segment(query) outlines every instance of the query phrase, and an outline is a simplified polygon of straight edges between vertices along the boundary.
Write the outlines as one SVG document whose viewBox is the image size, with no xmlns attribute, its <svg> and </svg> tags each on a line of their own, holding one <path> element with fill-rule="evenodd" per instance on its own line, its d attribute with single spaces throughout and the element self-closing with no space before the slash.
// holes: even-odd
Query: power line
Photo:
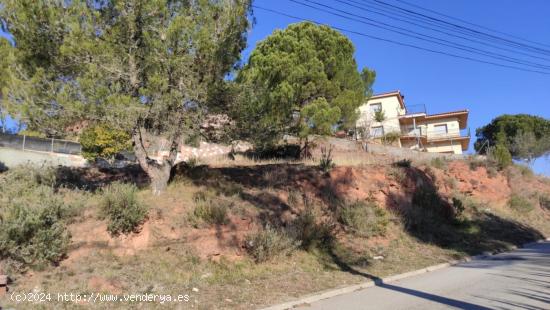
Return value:
<svg viewBox="0 0 550 310">
<path fill-rule="evenodd" d="M 518 42 L 486 33 L 467 27 L 450 22 L 437 18 L 420 13 L 388 3 L 383 1 L 377 0 L 371 0 L 382 5 L 394 8 L 398 10 L 406 12 L 426 18 L 432 20 L 452 26 L 457 28 L 466 30 L 474 33 L 504 41 L 511 43 L 518 46 L 522 46 L 533 50 L 537 50 L 545 54 L 549 54 L 550 50 L 543 49 L 541 48 L 528 45 Z"/>
<path fill-rule="evenodd" d="M 515 48 L 520 49 L 527 52 L 539 54 L 548 55 L 547 54 L 536 51 L 504 41 L 483 35 L 478 34 L 467 30 L 458 28 L 442 23 L 409 13 L 389 8 L 378 3 L 374 2 L 369 5 L 367 1 L 363 0 L 359 4 L 367 7 L 371 10 L 375 10 L 384 12 L 392 15 L 393 16 L 397 16 L 432 26 L 435 26 L 443 29 L 462 34 L 485 40 L 496 43 L 501 45 Z M 359 2 L 351 0 L 347 0 L 357 4 Z M 531 56 L 529 57 L 540 58 L 535 56 Z"/>
<path fill-rule="evenodd" d="M 395 26 L 342 10 L 310 0 L 303 0 L 328 9 L 324 9 L 296 0 L 288 0 L 290 1 L 304 6 L 349 20 L 351 20 L 382 29 L 402 35 L 424 41 L 464 51 L 471 53 L 488 57 L 513 63 L 532 67 L 540 69 L 550 69 L 550 66 L 523 60 L 492 52 L 487 51 L 436 37 L 424 34 L 403 28 Z M 336 13 L 334 11 L 353 16 L 370 21 L 370 22 L 361 21 L 354 18 Z"/>
<path fill-rule="evenodd" d="M 529 57 L 547 61 L 550 61 L 549 58 L 542 57 L 506 48 L 492 44 L 486 42 L 440 30 L 432 27 L 431 26 L 439 27 L 454 32 L 471 36 L 475 38 L 479 38 L 479 36 L 472 36 L 472 34 L 461 30 L 451 29 L 442 25 L 435 24 L 429 21 L 420 19 L 409 15 L 394 14 L 397 12 L 389 12 L 386 10 L 364 4 L 363 3 L 351 0 L 333 0 L 335 1 L 361 10 L 367 12 L 372 13 L 413 25 L 450 36 L 458 38 L 479 44 L 518 54 Z M 512 46 L 509 44 L 503 44 L 507 46 Z M 495 40 L 490 40 L 491 42 L 495 42 Z M 426 26 L 425 24 L 430 25 L 430 26 Z M 398 17 L 404 17 L 405 19 Z"/>
<path fill-rule="evenodd" d="M 380 37 L 343 28 L 315 21 L 310 19 L 299 17 L 292 15 L 279 11 L 263 7 L 253 4 L 252 7 L 285 17 L 301 21 L 306 21 L 320 25 L 326 25 L 334 29 L 344 32 L 376 40 L 393 44 L 412 48 L 433 53 L 447 56 L 459 59 L 468 60 L 474 62 L 487 64 L 495 66 L 518 70 L 520 71 L 537 73 L 545 75 L 550 75 L 550 73 L 541 71 L 528 69 L 504 64 L 501 64 L 493 62 L 455 54 L 423 47 L 412 44 L 400 42 L 393 40 Z"/>
<path fill-rule="evenodd" d="M 550 47 L 550 45 L 522 38 L 518 36 L 507 33 L 500 31 L 481 25 L 477 24 L 458 18 L 426 8 L 401 0 L 395 0 L 395 1 L 414 7 L 418 8 L 425 11 L 430 12 L 434 14 L 449 18 L 456 21 L 462 22 L 462 23 L 477 27 L 496 33 L 527 42 L 543 46 Z"/>
</svg>

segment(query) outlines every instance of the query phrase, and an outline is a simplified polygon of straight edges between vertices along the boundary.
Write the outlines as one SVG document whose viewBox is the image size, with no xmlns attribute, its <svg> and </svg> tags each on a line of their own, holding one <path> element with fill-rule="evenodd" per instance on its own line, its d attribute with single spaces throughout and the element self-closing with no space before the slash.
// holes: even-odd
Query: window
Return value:
<svg viewBox="0 0 550 310">
<path fill-rule="evenodd" d="M 384 136 L 384 130 L 383 126 L 376 126 L 371 128 L 371 136 L 375 138 L 381 137 Z"/>
<path fill-rule="evenodd" d="M 381 103 L 372 103 L 374 104 L 370 104 L 370 112 L 374 114 L 375 113 L 382 110 L 382 108 Z"/>
<path fill-rule="evenodd" d="M 440 136 L 444 136 L 448 134 L 448 129 L 446 124 L 441 124 L 443 125 L 434 125 L 434 135 Z"/>
</svg>

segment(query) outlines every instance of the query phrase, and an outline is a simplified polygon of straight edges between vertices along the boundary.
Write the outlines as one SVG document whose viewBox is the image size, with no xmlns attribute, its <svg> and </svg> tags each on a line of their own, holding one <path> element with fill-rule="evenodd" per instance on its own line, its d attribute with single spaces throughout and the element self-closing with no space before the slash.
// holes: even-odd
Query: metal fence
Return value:
<svg viewBox="0 0 550 310">
<path fill-rule="evenodd" d="M 81 146 L 79 143 L 71 141 L 56 139 L 49 139 L 25 136 L 26 135 L 18 135 L 4 134 L 0 133 L 0 147 L 42 152 L 58 153 L 76 155 L 81 155 Z"/>
</svg>

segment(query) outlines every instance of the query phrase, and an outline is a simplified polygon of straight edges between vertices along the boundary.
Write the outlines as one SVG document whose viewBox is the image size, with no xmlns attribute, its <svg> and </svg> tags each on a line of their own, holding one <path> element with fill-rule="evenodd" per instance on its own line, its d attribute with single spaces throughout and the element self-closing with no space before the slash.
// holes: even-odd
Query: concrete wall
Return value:
<svg viewBox="0 0 550 310">
<path fill-rule="evenodd" d="M 236 152 L 244 152 L 252 148 L 251 144 L 244 142 L 239 141 L 235 141 L 232 145 L 226 145 L 213 143 L 201 142 L 198 148 L 193 147 L 184 145 L 180 147 L 180 151 L 177 156 L 176 162 L 186 161 L 192 158 L 203 159 L 215 157 L 229 154 L 232 150 Z M 169 151 L 162 151 L 158 153 L 158 157 L 165 157 L 169 156 Z"/>
<path fill-rule="evenodd" d="M 437 134 L 435 132 L 435 126 L 440 125 L 447 125 L 448 135 L 453 136 L 460 136 L 460 130 L 459 125 L 458 118 L 454 117 L 456 118 L 450 118 L 434 120 L 430 120 L 427 124 L 426 122 L 428 139 L 435 138 L 437 138 Z"/>
<path fill-rule="evenodd" d="M 444 141 L 440 142 L 434 143 L 429 143 L 425 146 L 428 152 L 448 153 L 461 154 L 463 153 L 461 143 L 457 141 Z"/>
<path fill-rule="evenodd" d="M 18 165 L 31 163 L 32 164 L 54 166 L 63 165 L 61 166 L 78 167 L 86 166 L 86 161 L 82 156 L 42 152 L 26 151 L 0 147 L 0 163 L 3 163 L 6 167 L 11 168 Z"/>
<path fill-rule="evenodd" d="M 464 159 L 468 157 L 468 155 L 460 154 L 452 154 L 434 153 L 424 152 L 413 150 L 407 148 L 403 148 L 383 145 L 375 144 L 367 144 L 367 152 L 375 154 L 392 156 L 393 157 L 404 159 L 419 160 L 430 160 L 434 158 Z"/>
<path fill-rule="evenodd" d="M 357 127 L 363 128 L 367 126 L 371 128 L 374 127 L 383 126 L 385 134 L 392 132 L 400 132 L 401 130 L 399 119 L 399 115 L 404 114 L 404 110 L 401 107 L 397 96 L 380 98 L 368 100 L 366 103 L 359 107 L 360 116 L 357 122 Z M 381 107 L 385 115 L 385 121 L 381 122 L 376 122 L 374 119 L 374 113 L 371 113 L 371 106 L 376 104 L 381 104 Z"/>
</svg>

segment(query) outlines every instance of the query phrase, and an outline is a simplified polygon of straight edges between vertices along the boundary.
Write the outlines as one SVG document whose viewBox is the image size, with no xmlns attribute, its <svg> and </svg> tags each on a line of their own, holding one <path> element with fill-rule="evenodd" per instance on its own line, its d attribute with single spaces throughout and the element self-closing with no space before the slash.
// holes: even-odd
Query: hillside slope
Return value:
<svg viewBox="0 0 550 310">
<path fill-rule="evenodd" d="M 11 273 L 10 289 L 18 291 L 123 293 L 189 294 L 191 302 L 201 308 L 225 308 L 248 309 L 285 301 L 304 294 L 406 271 L 486 251 L 498 251 L 550 235 L 550 180 L 531 174 L 530 170 L 513 166 L 501 172 L 484 162 L 472 159 L 449 161 L 410 162 L 366 154 L 356 154 L 350 163 L 350 152 L 335 155 L 336 167 L 327 172 L 321 171 L 313 161 L 299 162 L 271 161 L 267 162 L 221 161 L 214 164 L 178 167 L 168 191 L 160 196 L 153 196 L 145 189 L 139 192 L 138 198 L 149 206 L 148 216 L 137 232 L 113 237 L 107 230 L 107 220 L 100 212 L 101 186 L 115 180 L 127 180 L 146 185 L 140 170 L 120 171 L 101 171 L 93 169 L 65 170 L 58 175 L 58 183 L 62 183 L 64 199 L 82 201 L 77 212 L 67 226 L 71 239 L 66 257 L 57 265 Z M 102 309 L 113 308 L 111 303 L 98 303 L 93 306 Z M 116 307 L 132 309 L 136 304 L 119 303 Z M 151 303 L 147 308 L 162 307 L 157 303 Z"/>
</svg>

